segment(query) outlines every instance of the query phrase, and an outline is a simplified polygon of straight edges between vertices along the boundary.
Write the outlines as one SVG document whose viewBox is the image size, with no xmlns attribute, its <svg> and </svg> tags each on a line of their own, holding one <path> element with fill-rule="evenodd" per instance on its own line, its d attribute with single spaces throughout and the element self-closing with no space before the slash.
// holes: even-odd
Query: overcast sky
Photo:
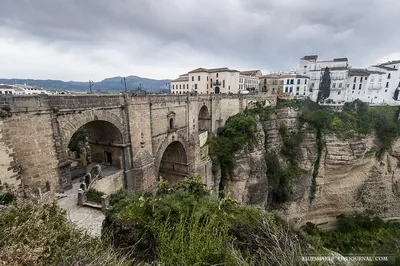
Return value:
<svg viewBox="0 0 400 266">
<path fill-rule="evenodd" d="M 302 55 L 317 54 L 321 60 L 347 56 L 354 67 L 366 67 L 380 61 L 400 59 L 400 29 L 399 24 L 400 0 L 0 0 L 0 77 L 73 80 L 84 81 L 90 79 L 99 81 L 107 77 L 133 75 L 157 79 L 172 78 L 198 67 L 228 67 L 240 70 L 251 69 L 260 69 L 264 72 L 296 68 Z"/>
</svg>

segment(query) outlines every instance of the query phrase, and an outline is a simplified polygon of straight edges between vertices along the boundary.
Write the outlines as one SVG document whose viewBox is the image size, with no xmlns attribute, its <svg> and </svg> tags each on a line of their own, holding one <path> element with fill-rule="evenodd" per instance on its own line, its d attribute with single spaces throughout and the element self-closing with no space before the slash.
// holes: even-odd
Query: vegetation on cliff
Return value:
<svg viewBox="0 0 400 266">
<path fill-rule="evenodd" d="M 172 186 L 160 185 L 157 195 L 145 194 L 138 196 L 131 195 L 117 200 L 107 214 L 103 229 L 104 235 L 108 235 L 114 245 L 127 251 L 132 259 L 137 263 L 142 261 L 151 262 L 156 261 L 162 265 L 297 265 L 301 264 L 299 255 L 310 250 L 300 240 L 300 236 L 279 223 L 272 215 L 254 207 L 246 206 L 240 206 L 227 195 L 221 199 L 210 196 L 208 191 L 197 177 L 192 176 Z"/>
<path fill-rule="evenodd" d="M 230 117 L 226 122 L 225 126 L 218 131 L 218 138 L 213 138 L 209 141 L 210 155 L 213 159 L 213 168 L 214 172 L 220 168 L 223 173 L 230 173 L 233 169 L 235 165 L 234 154 L 245 147 L 245 145 L 252 145 L 256 140 L 255 131 L 256 119 L 252 115 L 246 114 L 240 114 Z"/>
<path fill-rule="evenodd" d="M 357 215 L 353 216 L 347 215 L 341 215 L 337 217 L 338 223 L 338 228 L 330 231 L 320 231 L 314 224 L 310 223 L 303 227 L 303 229 L 309 236 L 310 242 L 319 243 L 326 248 L 340 253 L 341 254 L 371 254 L 392 255 L 396 256 L 396 260 L 400 260 L 400 223 L 396 222 L 385 222 L 377 217 L 372 218 L 365 216 Z"/>
<path fill-rule="evenodd" d="M 390 148 L 393 142 L 399 135 L 400 127 L 398 107 L 387 106 L 371 107 L 365 103 L 358 100 L 345 104 L 342 111 L 334 111 L 329 107 L 320 105 L 309 100 L 284 100 L 278 98 L 277 105 L 273 107 L 264 107 L 259 103 L 243 113 L 230 117 L 223 128 L 219 130 L 218 135 L 210 140 L 210 154 L 213 159 L 214 174 L 220 166 L 222 176 L 233 171 L 235 164 L 235 153 L 243 149 L 251 149 L 256 138 L 255 133 L 257 120 L 262 122 L 270 120 L 278 114 L 281 109 L 291 108 L 299 111 L 297 128 L 290 130 L 283 124 L 278 126 L 279 132 L 282 139 L 282 146 L 279 152 L 266 150 L 267 173 L 269 184 L 272 188 L 272 201 L 278 203 L 284 202 L 289 198 L 291 189 L 290 185 L 292 180 L 299 176 L 301 172 L 297 164 L 297 158 L 303 134 L 307 132 L 315 133 L 317 148 L 317 158 L 313 168 L 310 195 L 310 203 L 314 199 L 316 188 L 316 178 L 319 172 L 319 166 L 324 146 L 324 139 L 326 134 L 333 134 L 342 139 L 348 139 L 364 137 L 368 134 L 376 134 L 379 140 L 378 147 L 380 155 L 383 151 Z M 268 139 L 268 128 L 264 128 L 265 134 Z"/>
</svg>

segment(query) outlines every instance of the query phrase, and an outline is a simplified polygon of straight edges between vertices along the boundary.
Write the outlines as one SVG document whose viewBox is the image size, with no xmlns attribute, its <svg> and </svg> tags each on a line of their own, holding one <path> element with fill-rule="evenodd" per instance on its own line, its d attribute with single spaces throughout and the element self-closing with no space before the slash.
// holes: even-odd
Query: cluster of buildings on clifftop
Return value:
<svg viewBox="0 0 400 266">
<path fill-rule="evenodd" d="M 253 93 L 282 94 L 289 95 L 295 98 L 310 98 L 313 102 L 317 100 L 320 85 L 324 71 L 328 67 L 330 72 L 331 84 L 330 97 L 323 103 L 334 105 L 339 105 L 359 99 L 370 104 L 380 104 L 400 105 L 399 93 L 400 87 L 400 60 L 386 62 L 366 68 L 352 68 L 347 58 L 337 58 L 320 62 L 317 55 L 301 57 L 298 69 L 287 73 L 272 73 L 264 76 L 260 70 L 240 71 L 227 68 L 216 68 L 212 69 L 198 68 L 180 76 L 171 82 L 171 93 L 176 94 L 194 93 L 201 94 L 242 94 Z"/>
<path fill-rule="evenodd" d="M 8 95 L 6 94 L 19 95 L 23 94 L 27 95 L 42 94 L 48 94 L 49 92 L 42 88 L 37 86 L 32 86 L 24 84 L 18 84 L 12 85 L 4 84 L 0 84 L 0 95 Z"/>
</svg>

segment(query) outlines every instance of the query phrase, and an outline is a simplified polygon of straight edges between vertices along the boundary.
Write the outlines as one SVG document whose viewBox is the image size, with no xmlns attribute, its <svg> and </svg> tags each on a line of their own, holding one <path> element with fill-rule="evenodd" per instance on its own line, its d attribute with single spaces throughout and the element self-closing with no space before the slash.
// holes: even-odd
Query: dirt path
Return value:
<svg viewBox="0 0 400 266">
<path fill-rule="evenodd" d="M 77 198 L 79 183 L 75 183 L 72 189 L 59 195 L 63 197 L 58 200 L 58 205 L 67 211 L 67 217 L 73 222 L 77 224 L 79 228 L 86 230 L 90 235 L 95 236 L 100 236 L 102 223 L 105 217 L 103 213 L 99 210 L 93 209 L 86 207 L 79 207 L 77 204 Z"/>
</svg>

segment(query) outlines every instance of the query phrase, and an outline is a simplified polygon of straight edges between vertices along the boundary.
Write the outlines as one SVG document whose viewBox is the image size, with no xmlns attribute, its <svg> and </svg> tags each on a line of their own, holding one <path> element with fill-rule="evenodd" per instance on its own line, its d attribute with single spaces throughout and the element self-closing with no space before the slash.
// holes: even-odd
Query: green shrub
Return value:
<svg viewBox="0 0 400 266">
<path fill-rule="evenodd" d="M 0 194 L 0 204 L 7 205 L 11 203 L 15 200 L 15 198 L 14 194 L 10 193 L 11 192 L 7 192 L 3 194 Z"/>
<path fill-rule="evenodd" d="M 18 202 L 18 204 L 12 205 L 10 209 L 1 213 L 0 218 L 0 264 L 9 265 L 115 265 L 128 265 L 130 264 L 119 256 L 118 252 L 101 242 L 99 238 L 94 238 L 88 235 L 83 231 L 76 228 L 76 226 L 67 220 L 64 210 L 60 209 L 56 203 L 50 204 L 39 204 L 25 203 Z"/>
<path fill-rule="evenodd" d="M 209 153 L 211 157 L 215 160 L 215 164 L 219 164 L 220 167 L 223 172 L 231 172 L 235 165 L 234 154 L 240 150 L 247 145 L 252 145 L 256 140 L 255 132 L 256 120 L 253 116 L 244 114 L 239 114 L 229 118 L 226 122 L 225 126 L 220 130 L 217 137 L 212 138 L 209 142 L 209 146 L 210 148 Z"/>
<path fill-rule="evenodd" d="M 137 261 L 153 262 L 157 261 L 163 265 L 275 265 L 274 261 L 279 257 L 274 257 L 267 252 L 276 250 L 272 253 L 292 254 L 294 259 L 299 254 L 301 247 L 295 234 L 285 234 L 281 227 L 275 220 L 273 216 L 255 207 L 241 206 L 231 200 L 228 193 L 222 200 L 212 196 L 197 177 L 190 177 L 189 180 L 184 180 L 172 185 L 155 195 L 130 196 L 121 200 L 107 211 L 105 221 L 103 225 L 103 232 L 109 236 L 115 246 L 129 250 L 131 257 Z M 284 250 L 284 246 L 288 243 L 297 248 Z"/>
<path fill-rule="evenodd" d="M 89 202 L 101 204 L 101 197 L 106 194 L 105 193 L 100 191 L 98 191 L 92 188 L 90 188 L 87 192 L 87 201 Z"/>
<path fill-rule="evenodd" d="M 377 217 L 371 218 L 367 216 L 357 215 L 337 215 L 338 224 L 338 228 L 327 232 L 319 231 L 313 224 L 307 224 L 303 229 L 308 235 L 313 236 L 309 239 L 319 239 L 324 247 L 338 252 L 342 254 L 367 254 L 396 255 L 396 260 L 400 259 L 400 223 L 396 222 L 385 222 Z"/>
</svg>

